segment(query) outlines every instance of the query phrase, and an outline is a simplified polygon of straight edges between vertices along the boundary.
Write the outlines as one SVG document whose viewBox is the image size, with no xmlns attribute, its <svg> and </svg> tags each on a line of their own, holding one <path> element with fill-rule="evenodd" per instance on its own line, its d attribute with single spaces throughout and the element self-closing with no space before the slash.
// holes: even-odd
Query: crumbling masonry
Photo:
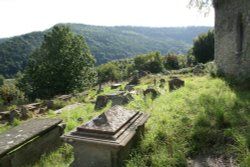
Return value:
<svg viewBox="0 0 250 167">
<path fill-rule="evenodd" d="M 215 61 L 218 67 L 219 71 L 223 73 L 228 76 L 240 78 L 244 77 L 245 78 L 250 78 L 250 0 L 214 0 L 215 16 Z"/>
</svg>

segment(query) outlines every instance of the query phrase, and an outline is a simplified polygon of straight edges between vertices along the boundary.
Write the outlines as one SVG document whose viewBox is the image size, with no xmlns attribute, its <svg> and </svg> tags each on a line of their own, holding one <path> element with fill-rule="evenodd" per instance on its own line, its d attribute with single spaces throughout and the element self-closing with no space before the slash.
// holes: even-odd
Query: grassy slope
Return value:
<svg viewBox="0 0 250 167">
<path fill-rule="evenodd" d="M 246 92 L 235 90 L 229 87 L 227 83 L 220 79 L 214 79 L 207 76 L 203 77 L 195 77 L 183 76 L 186 86 L 169 94 L 167 87 L 159 90 L 163 94 L 153 101 L 149 98 L 144 99 L 140 96 L 135 97 L 135 100 L 125 107 L 138 109 L 150 113 L 151 117 L 147 123 L 145 136 L 141 143 L 136 149 L 132 151 L 130 160 L 127 161 L 125 165 L 128 167 L 147 166 L 187 166 L 187 158 L 190 157 L 203 154 L 223 155 L 227 157 L 232 157 L 243 166 L 250 166 L 250 152 L 249 154 L 250 142 L 249 128 L 250 122 L 250 92 Z M 87 103 L 85 107 L 65 112 L 60 116 L 68 125 L 67 131 L 72 129 L 80 124 L 76 119 L 83 116 L 85 122 L 104 111 L 109 107 L 97 112 L 93 110 L 93 104 Z M 55 166 L 68 166 L 73 159 L 71 146 L 65 145 L 55 152 L 42 158 L 35 166 Z M 143 84 L 137 88 L 144 88 L 153 83 L 153 78 L 144 78 Z M 56 116 L 50 113 L 49 117 L 54 117 Z M 111 91 L 107 87 L 105 91 Z"/>
</svg>

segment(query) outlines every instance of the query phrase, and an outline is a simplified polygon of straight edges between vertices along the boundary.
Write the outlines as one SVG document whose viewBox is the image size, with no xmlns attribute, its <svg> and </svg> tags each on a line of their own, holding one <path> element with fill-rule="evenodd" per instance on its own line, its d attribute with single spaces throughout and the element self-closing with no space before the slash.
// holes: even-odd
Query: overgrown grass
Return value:
<svg viewBox="0 0 250 167">
<path fill-rule="evenodd" d="M 159 88 L 161 95 L 153 100 L 149 97 L 143 97 L 142 94 L 135 95 L 134 100 L 125 107 L 132 109 L 136 109 L 152 114 L 146 125 L 145 130 L 145 135 L 140 143 L 132 152 L 130 158 L 124 166 L 131 167 L 142 167 L 146 166 L 159 167 L 172 166 L 182 167 L 187 166 L 187 159 L 203 154 L 218 155 L 223 155 L 226 157 L 232 157 L 243 167 L 250 166 L 250 154 L 249 150 L 250 146 L 250 91 L 241 91 L 231 87 L 224 81 L 220 79 L 207 76 L 201 77 L 195 77 L 188 75 L 182 77 L 185 81 L 185 86 L 175 91 L 169 93 L 167 83 L 164 88 Z M 70 111 L 66 111 L 59 115 L 51 114 L 46 115 L 49 117 L 57 117 L 62 118 L 67 125 L 66 132 L 71 130 L 103 112 L 107 110 L 110 106 L 98 111 L 94 111 L 94 105 L 89 102 L 91 99 L 95 99 L 95 94 L 92 90 L 84 106 Z M 50 155 L 44 155 L 41 159 L 35 166 L 49 166 L 67 166 L 73 161 L 72 147 L 66 144 Z M 146 89 L 149 85 L 153 85 L 153 78 L 167 78 L 164 76 L 151 76 L 143 79 L 136 89 Z M 108 87 L 104 88 L 105 93 L 109 93 L 114 92 Z M 78 118 L 83 118 L 83 122 L 78 121 Z"/>
<path fill-rule="evenodd" d="M 250 156 L 249 152 L 250 144 L 250 137 L 249 133 L 250 117 L 250 91 L 240 91 L 230 88 L 226 82 L 220 79 L 214 79 L 206 76 L 204 77 L 194 77 L 185 79 L 185 87 L 171 93 L 162 94 L 160 97 L 153 101 L 136 100 L 129 105 L 132 108 L 138 108 L 151 113 L 151 117 L 146 126 L 146 133 L 144 138 L 136 150 L 132 153 L 131 158 L 125 166 L 188 166 L 186 158 L 202 154 L 223 155 L 234 158 L 243 166 L 250 166 Z"/>
</svg>

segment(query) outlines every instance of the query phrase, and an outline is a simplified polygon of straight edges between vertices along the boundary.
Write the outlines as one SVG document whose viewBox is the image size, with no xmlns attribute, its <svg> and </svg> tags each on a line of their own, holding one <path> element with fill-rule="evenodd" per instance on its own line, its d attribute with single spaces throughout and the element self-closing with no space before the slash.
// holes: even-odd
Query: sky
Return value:
<svg viewBox="0 0 250 167">
<path fill-rule="evenodd" d="M 120 26 L 125 25 L 138 26 L 161 27 L 174 27 L 197 26 L 214 26 L 214 13 L 212 9 L 207 17 L 205 17 L 195 9 L 190 9 L 187 7 L 189 0 L 0 0 L 0 38 L 15 36 L 35 31 L 43 31 L 59 23 L 79 23 L 92 25 L 113 26 Z"/>
</svg>

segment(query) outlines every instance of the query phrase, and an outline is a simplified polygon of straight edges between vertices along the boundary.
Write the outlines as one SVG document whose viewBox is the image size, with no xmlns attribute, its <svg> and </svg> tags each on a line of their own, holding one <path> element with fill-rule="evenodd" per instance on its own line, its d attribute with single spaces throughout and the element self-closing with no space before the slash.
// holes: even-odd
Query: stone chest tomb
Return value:
<svg viewBox="0 0 250 167">
<path fill-rule="evenodd" d="M 121 166 L 128 156 L 131 148 L 138 140 L 141 135 L 143 135 L 144 125 L 147 120 L 149 116 L 148 114 L 126 109 L 119 106 L 115 106 L 98 116 L 87 123 L 66 134 L 62 136 L 63 139 L 74 147 L 74 161 L 70 166 L 79 167 L 117 167 Z"/>
<path fill-rule="evenodd" d="M 42 154 L 47 153 L 59 147 L 62 143 L 60 137 L 63 133 L 64 128 L 59 124 L 63 121 L 59 119 L 32 119 L 28 121 L 5 132 L 0 134 L 0 167 L 16 167 L 28 165 L 32 165 L 34 163 L 39 160 Z"/>
</svg>

